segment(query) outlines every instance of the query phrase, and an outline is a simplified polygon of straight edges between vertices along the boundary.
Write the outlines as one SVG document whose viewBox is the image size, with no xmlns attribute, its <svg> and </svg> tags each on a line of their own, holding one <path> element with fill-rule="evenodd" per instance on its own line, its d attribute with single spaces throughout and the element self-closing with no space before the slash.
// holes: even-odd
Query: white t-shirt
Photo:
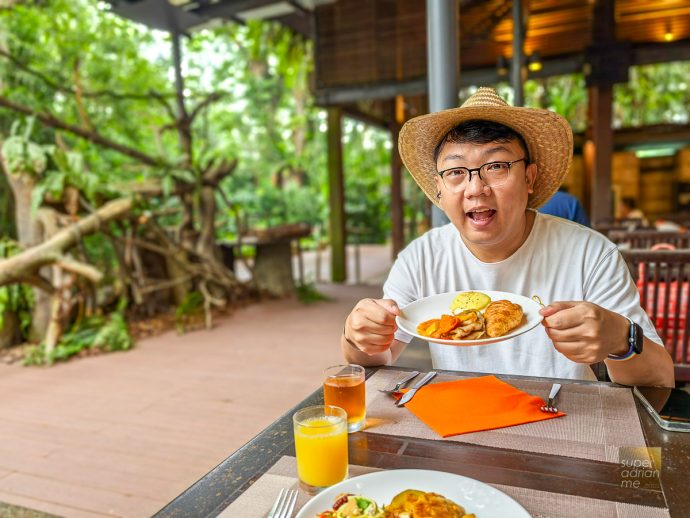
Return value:
<svg viewBox="0 0 690 518">
<path fill-rule="evenodd" d="M 523 245 L 509 258 L 495 263 L 485 263 L 476 258 L 464 244 L 457 229 L 451 224 L 433 229 L 414 241 L 400 253 L 383 287 L 384 297 L 395 300 L 400 307 L 426 296 L 453 291 L 490 290 L 510 292 L 529 297 L 537 294 L 545 304 L 557 301 L 588 301 L 628 317 L 642 326 L 645 336 L 657 343 L 662 343 L 648 317 L 640 306 L 639 295 L 626 265 L 615 245 L 598 232 L 562 218 L 536 213 L 533 228 Z M 440 369 L 582 379 L 596 379 L 589 365 L 572 362 L 555 349 L 542 325 L 511 340 L 489 345 L 461 347 L 429 343 L 433 366 Z M 412 337 L 398 329 L 395 338 L 408 344 Z"/>
</svg>

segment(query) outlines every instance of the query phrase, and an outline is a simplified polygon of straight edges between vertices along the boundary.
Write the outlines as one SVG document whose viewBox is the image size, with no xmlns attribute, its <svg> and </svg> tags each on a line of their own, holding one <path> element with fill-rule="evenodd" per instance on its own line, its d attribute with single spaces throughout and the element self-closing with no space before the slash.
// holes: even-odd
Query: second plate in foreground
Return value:
<svg viewBox="0 0 690 518">
<path fill-rule="evenodd" d="M 439 318 L 444 314 L 450 314 L 450 305 L 460 291 L 456 291 L 434 295 L 410 303 L 401 310 L 401 315 L 396 318 L 397 324 L 402 331 L 428 342 L 458 346 L 464 346 L 490 344 L 506 340 L 524 333 L 532 329 L 541 322 L 543 318 L 539 313 L 541 306 L 531 299 L 521 295 L 499 291 L 473 290 L 463 290 L 467 291 L 479 291 L 489 296 L 491 301 L 508 300 L 521 306 L 523 311 L 523 318 L 522 323 L 508 334 L 498 337 L 487 337 L 474 340 L 452 340 L 436 338 L 420 335 L 417 331 L 417 325 L 429 319 Z"/>
<path fill-rule="evenodd" d="M 415 489 L 439 494 L 453 501 L 464 508 L 466 513 L 475 513 L 478 518 L 530 518 L 529 514 L 520 504 L 504 493 L 485 483 L 466 477 L 450 473 L 430 470 L 402 469 L 375 472 L 348 479 L 325 490 L 313 498 L 301 509 L 296 518 L 312 518 L 331 508 L 337 495 L 341 493 L 349 493 L 361 495 L 371 499 L 381 505 L 389 504 L 395 495 L 407 489 Z"/>
</svg>

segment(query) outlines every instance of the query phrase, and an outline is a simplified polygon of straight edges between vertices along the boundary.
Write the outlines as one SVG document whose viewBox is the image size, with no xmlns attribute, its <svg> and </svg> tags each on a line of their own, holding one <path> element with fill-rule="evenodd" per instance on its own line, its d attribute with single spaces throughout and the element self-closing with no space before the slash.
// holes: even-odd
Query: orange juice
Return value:
<svg viewBox="0 0 690 518">
<path fill-rule="evenodd" d="M 347 413 L 349 425 L 362 422 L 365 418 L 366 409 L 365 404 L 365 384 L 362 376 L 347 376 L 330 378 L 325 380 L 324 385 L 324 403 L 327 405 L 337 406 L 343 408 Z"/>
<path fill-rule="evenodd" d="M 346 420 L 344 413 L 340 416 L 332 415 L 309 417 L 299 422 L 295 419 L 294 433 L 298 475 L 301 482 L 313 489 L 328 487 L 345 479 L 348 469 L 348 444 Z"/>
</svg>

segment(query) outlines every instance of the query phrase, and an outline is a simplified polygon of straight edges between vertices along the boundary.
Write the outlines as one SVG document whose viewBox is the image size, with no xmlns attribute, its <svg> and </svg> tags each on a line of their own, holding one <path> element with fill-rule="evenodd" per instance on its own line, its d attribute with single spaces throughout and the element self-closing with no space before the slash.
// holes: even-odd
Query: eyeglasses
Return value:
<svg viewBox="0 0 690 518">
<path fill-rule="evenodd" d="M 446 188 L 453 192 L 459 191 L 471 182 L 473 172 L 487 185 L 491 187 L 498 186 L 505 182 L 508 177 L 513 164 L 523 161 L 527 164 L 528 162 L 526 158 L 522 158 L 516 160 L 507 162 L 501 161 L 486 163 L 477 168 L 454 167 L 438 172 Z"/>
</svg>

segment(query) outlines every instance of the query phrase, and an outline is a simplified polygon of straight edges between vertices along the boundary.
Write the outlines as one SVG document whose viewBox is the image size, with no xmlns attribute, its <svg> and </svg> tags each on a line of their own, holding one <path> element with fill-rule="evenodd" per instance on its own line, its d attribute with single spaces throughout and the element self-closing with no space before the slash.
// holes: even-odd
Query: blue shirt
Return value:
<svg viewBox="0 0 690 518">
<path fill-rule="evenodd" d="M 542 207 L 537 210 L 542 213 L 556 216 L 576 222 L 589 227 L 590 225 L 589 219 L 578 199 L 569 193 L 561 191 L 557 191 Z"/>
</svg>

